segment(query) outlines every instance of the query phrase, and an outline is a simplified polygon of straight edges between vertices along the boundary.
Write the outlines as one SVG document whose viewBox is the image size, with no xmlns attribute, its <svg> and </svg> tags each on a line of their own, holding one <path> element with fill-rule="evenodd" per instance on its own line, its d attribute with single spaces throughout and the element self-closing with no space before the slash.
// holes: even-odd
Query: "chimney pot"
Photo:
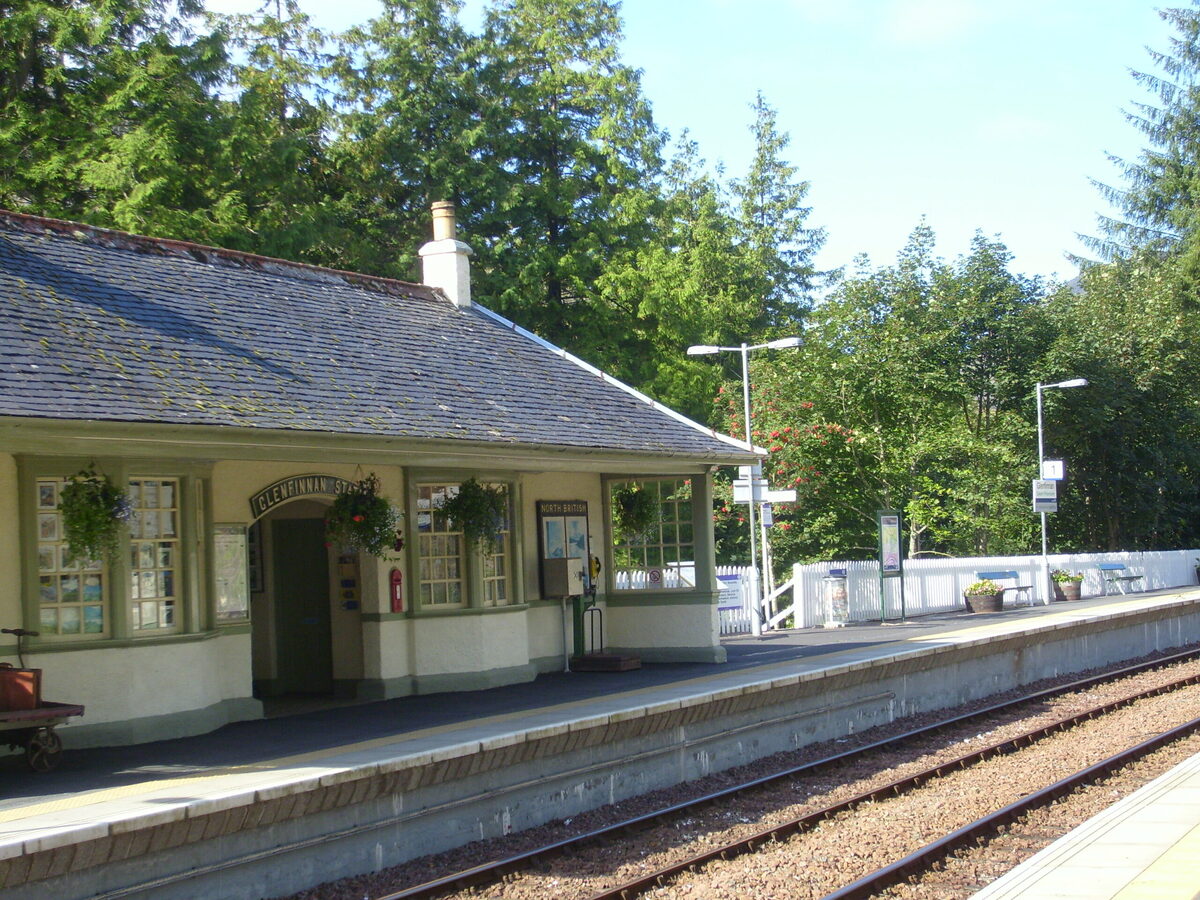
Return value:
<svg viewBox="0 0 1200 900">
<path fill-rule="evenodd" d="M 451 201 L 435 201 L 432 205 L 433 231 L 433 240 L 436 241 L 456 238 L 456 228 L 455 207 Z"/>
</svg>

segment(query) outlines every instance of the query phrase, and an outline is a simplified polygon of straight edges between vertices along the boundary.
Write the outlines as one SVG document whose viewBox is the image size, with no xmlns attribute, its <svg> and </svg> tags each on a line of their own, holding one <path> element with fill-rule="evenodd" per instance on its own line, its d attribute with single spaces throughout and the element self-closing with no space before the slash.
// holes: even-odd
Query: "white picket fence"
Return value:
<svg viewBox="0 0 1200 900">
<path fill-rule="evenodd" d="M 748 633 L 752 632 L 751 617 L 752 602 L 750 590 L 751 584 L 749 567 L 733 566 L 717 566 L 716 571 L 718 582 L 721 587 L 721 594 L 718 604 L 721 635 Z"/>
<path fill-rule="evenodd" d="M 776 611 L 767 620 L 768 629 L 789 622 L 795 628 L 816 627 L 825 624 L 824 591 L 825 579 L 833 569 L 845 570 L 848 599 L 848 621 L 853 622 L 901 618 L 900 578 L 885 579 L 882 612 L 878 563 L 869 560 L 794 565 L 790 581 L 776 589 L 777 598 L 769 607 Z M 907 617 L 963 609 L 963 591 L 984 571 L 1017 571 L 1019 584 L 1040 585 L 1041 556 L 1016 556 L 905 560 L 903 612 Z M 1083 573 L 1082 597 L 1095 596 L 1104 593 L 1098 563 L 1122 563 L 1130 573 L 1143 575 L 1142 587 L 1147 590 L 1194 584 L 1200 550 L 1125 552 L 1090 554 L 1058 554 L 1049 556 L 1050 568 Z M 739 576 L 741 607 L 735 610 L 724 598 L 719 606 L 721 635 L 750 633 L 749 567 L 718 567 L 718 575 Z M 1034 597 L 1040 597 L 1041 591 L 1035 586 Z"/>
</svg>

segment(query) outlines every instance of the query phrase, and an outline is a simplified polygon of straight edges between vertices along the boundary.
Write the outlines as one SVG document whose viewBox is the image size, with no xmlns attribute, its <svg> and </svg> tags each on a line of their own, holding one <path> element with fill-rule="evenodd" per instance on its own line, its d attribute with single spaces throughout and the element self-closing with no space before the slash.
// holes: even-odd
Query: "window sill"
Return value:
<svg viewBox="0 0 1200 900">
<path fill-rule="evenodd" d="M 69 652 L 105 649 L 114 649 L 167 644 L 194 643 L 227 636 L 232 633 L 249 633 L 249 623 L 238 626 L 220 626 L 216 629 L 202 632 L 159 634 L 135 637 L 115 638 L 108 637 L 91 640 L 64 640 L 58 641 L 48 640 L 28 641 L 23 649 L 26 654 Z"/>
</svg>

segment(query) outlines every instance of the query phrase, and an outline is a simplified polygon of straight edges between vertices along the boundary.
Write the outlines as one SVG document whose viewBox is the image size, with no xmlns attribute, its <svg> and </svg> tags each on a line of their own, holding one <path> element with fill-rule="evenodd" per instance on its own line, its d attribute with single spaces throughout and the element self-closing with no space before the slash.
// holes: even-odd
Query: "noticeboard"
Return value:
<svg viewBox="0 0 1200 900">
<path fill-rule="evenodd" d="M 214 575 L 216 594 L 216 618 L 219 623 L 241 621 L 249 619 L 249 557 L 246 525 L 229 525 L 217 524 L 213 529 Z"/>
</svg>

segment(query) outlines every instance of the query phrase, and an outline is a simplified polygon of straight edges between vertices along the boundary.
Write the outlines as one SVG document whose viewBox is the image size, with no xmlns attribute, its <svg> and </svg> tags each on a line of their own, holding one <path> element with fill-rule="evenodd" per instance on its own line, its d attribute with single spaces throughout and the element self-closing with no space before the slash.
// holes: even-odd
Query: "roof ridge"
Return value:
<svg viewBox="0 0 1200 900">
<path fill-rule="evenodd" d="M 474 309 L 504 327 L 534 342 L 597 377 L 683 424 L 743 451 L 747 450 L 746 443 L 695 421 L 614 377 L 595 366 L 563 349 L 488 308 L 476 303 Z M 753 451 L 766 456 L 765 451 L 756 447 Z"/>
<path fill-rule="evenodd" d="M 200 262 L 224 261 L 265 270 L 282 269 L 335 278 L 360 286 L 407 294 L 415 293 L 449 302 L 440 291 L 428 285 L 323 266 L 176 239 L 155 237 L 80 222 L 36 215 L 0 208 L 0 221 L 31 233 L 48 233 L 77 238 L 85 237 L 98 245 L 156 253 L 166 257 L 187 258 Z"/>
</svg>

